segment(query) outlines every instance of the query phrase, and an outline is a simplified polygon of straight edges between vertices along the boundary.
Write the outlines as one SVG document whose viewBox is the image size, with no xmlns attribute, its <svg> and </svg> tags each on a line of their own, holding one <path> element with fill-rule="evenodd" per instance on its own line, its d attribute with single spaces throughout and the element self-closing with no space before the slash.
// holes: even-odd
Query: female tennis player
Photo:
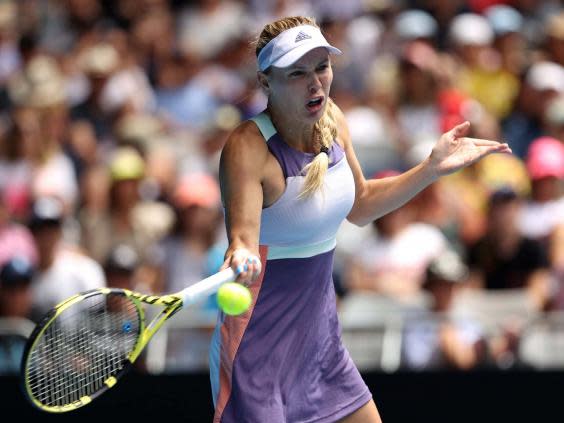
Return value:
<svg viewBox="0 0 564 423">
<path fill-rule="evenodd" d="M 220 315 L 210 350 L 210 369 L 215 413 L 214 422 L 233 423 L 323 423 L 327 422 L 372 423 L 381 421 L 371 394 L 341 341 L 332 280 L 332 268 L 336 232 L 345 217 L 357 225 L 364 225 L 400 206 L 439 177 L 468 165 L 493 152 L 510 152 L 509 146 L 494 141 L 466 138 L 469 122 L 459 125 L 441 136 L 428 159 L 401 175 L 379 180 L 366 180 L 357 161 L 343 114 L 329 97 L 332 80 L 331 55 L 342 53 L 328 43 L 313 20 L 305 17 L 283 18 L 265 26 L 257 42 L 258 80 L 268 98 L 267 110 L 235 129 L 225 145 L 220 162 L 220 178 L 229 242 L 224 266 L 242 270 L 239 282 L 249 285 L 254 299 L 250 310 L 237 317 Z"/>
</svg>

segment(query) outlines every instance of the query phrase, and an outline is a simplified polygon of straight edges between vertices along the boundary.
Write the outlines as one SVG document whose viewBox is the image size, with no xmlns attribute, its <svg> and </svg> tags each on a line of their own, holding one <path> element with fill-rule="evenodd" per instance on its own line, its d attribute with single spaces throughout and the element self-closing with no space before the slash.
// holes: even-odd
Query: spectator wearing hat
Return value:
<svg viewBox="0 0 564 423">
<path fill-rule="evenodd" d="M 533 141 L 528 151 L 526 165 L 531 181 L 531 195 L 524 207 L 519 217 L 518 224 L 520 230 L 525 236 L 545 242 L 557 225 L 564 223 L 564 194 L 562 190 L 562 182 L 564 178 L 564 144 L 555 138 L 549 137 L 540 137 Z"/>
<path fill-rule="evenodd" d="M 494 47 L 500 55 L 503 69 L 507 70 L 514 75 L 519 76 L 529 61 L 526 40 L 522 32 L 524 21 L 523 17 L 518 10 L 510 6 L 503 4 L 498 4 L 487 8 L 484 14 L 491 26 L 494 32 Z"/>
<path fill-rule="evenodd" d="M 87 83 L 88 93 L 83 100 L 71 108 L 71 117 L 73 121 L 86 121 L 93 125 L 97 140 L 102 142 L 110 140 L 113 120 L 112 116 L 104 107 L 104 94 L 109 81 L 113 74 L 117 72 L 121 64 L 121 59 L 117 51 L 111 44 L 105 43 L 96 43 L 81 50 L 76 57 L 77 67 L 82 73 L 86 79 Z"/>
<path fill-rule="evenodd" d="M 463 13 L 454 18 L 450 26 L 449 36 L 454 52 L 460 61 L 460 68 L 454 80 L 456 85 L 471 97 L 477 100 L 484 106 L 486 110 L 497 118 L 503 118 L 509 114 L 517 97 L 519 90 L 519 81 L 517 77 L 500 66 L 500 55 L 493 47 L 495 35 L 490 22 L 483 16 L 471 13 Z"/>
<path fill-rule="evenodd" d="M 546 249 L 539 241 L 525 237 L 520 233 L 518 225 L 519 215 L 523 206 L 523 201 L 514 190 L 508 187 L 503 187 L 495 191 L 490 195 L 487 213 L 487 226 L 485 235 L 468 250 L 468 263 L 471 269 L 473 282 L 477 285 L 490 290 L 519 289 L 527 290 L 534 305 L 541 310 L 548 300 L 548 272 L 549 266 Z"/>
<path fill-rule="evenodd" d="M 181 177 L 178 181 L 172 201 L 177 214 L 176 225 L 171 235 L 164 239 L 160 245 L 161 267 L 163 271 L 166 291 L 174 292 L 184 287 L 218 271 L 223 261 L 226 245 L 225 234 L 220 230 L 222 216 L 219 186 L 214 177 L 203 173 L 192 173 Z"/>
<path fill-rule="evenodd" d="M 177 216 L 176 225 L 171 234 L 160 243 L 157 254 L 164 283 L 164 292 L 175 292 L 212 274 L 216 273 L 221 267 L 227 246 L 227 240 L 223 230 L 219 184 L 213 176 L 203 173 L 190 173 L 179 178 L 172 199 Z M 171 333 L 167 353 L 167 365 L 171 368 L 178 366 L 185 369 L 201 369 L 205 364 L 202 360 L 209 346 L 209 342 L 217 312 L 217 303 L 214 295 L 192 308 L 192 312 L 197 314 L 203 324 L 201 328 L 191 331 L 188 336 L 179 332 Z"/>
<path fill-rule="evenodd" d="M 174 221 L 174 214 L 170 206 L 164 203 L 142 198 L 140 186 L 145 176 L 145 160 L 133 147 L 126 146 L 117 148 L 111 158 L 106 170 L 98 169 L 89 174 L 88 206 L 81 211 L 82 234 L 81 239 L 82 246 L 100 263 L 104 263 L 113 248 L 124 243 L 134 249 L 142 264 L 150 266 L 153 259 L 153 248 L 170 229 Z M 152 270 L 144 273 L 148 277 L 144 282 L 149 290 L 156 289 L 157 279 Z M 104 192 L 109 183 L 107 198 Z M 102 187 L 99 192 L 98 182 Z"/>
<path fill-rule="evenodd" d="M 46 195 L 59 197 L 67 209 L 72 209 L 76 203 L 78 196 L 77 178 L 72 161 L 64 149 L 68 124 L 68 110 L 66 90 L 66 79 L 57 61 L 52 57 L 41 54 L 31 58 L 21 73 L 16 74 L 8 83 L 8 93 L 14 107 L 12 114 L 17 125 L 22 125 L 19 129 L 22 133 L 15 136 L 30 144 L 21 147 L 17 155 L 26 160 L 32 168 L 31 190 L 33 196 Z"/>
<path fill-rule="evenodd" d="M 104 264 L 104 270 L 108 287 L 112 287 L 140 291 L 145 290 L 137 285 L 135 278 L 140 265 L 140 259 L 135 250 L 126 244 L 119 244 L 112 249 Z"/>
<path fill-rule="evenodd" d="M 39 197 L 33 204 L 28 225 L 32 232 L 39 252 L 38 266 L 32 282 L 33 304 L 33 316 L 36 321 L 54 306 L 65 299 L 80 292 L 106 286 L 106 282 L 101 266 L 92 259 L 73 248 L 69 247 L 62 242 L 62 226 L 65 216 L 63 206 L 59 200 L 53 197 Z"/>
<path fill-rule="evenodd" d="M 429 264 L 426 269 L 423 288 L 430 296 L 433 305 L 430 310 L 416 313 L 408 317 L 403 333 L 402 362 L 403 366 L 412 370 L 452 369 L 469 370 L 483 363 L 485 356 L 485 338 L 483 330 L 477 322 L 467 318 L 455 317 L 451 312 L 454 298 L 461 288 L 468 280 L 469 270 L 457 253 L 447 248 L 433 260 Z"/>
<path fill-rule="evenodd" d="M 524 75 L 517 101 L 513 110 L 502 122 L 503 138 L 507 139 L 514 154 L 524 159 L 532 141 L 544 135 L 542 123 L 549 104 L 554 97 L 564 94 L 564 67 L 556 63 L 548 61 L 540 61 L 531 65 Z"/>
<path fill-rule="evenodd" d="M 538 138 L 532 142 L 527 155 L 526 165 L 531 181 L 531 194 L 524 206 L 518 220 L 519 229 L 525 236 L 536 240 L 541 243 L 548 252 L 552 281 L 549 294 L 550 298 L 549 307 L 561 309 L 564 307 L 564 289 L 562 282 L 563 257 L 562 236 L 564 225 L 564 193 L 562 189 L 562 183 L 564 179 L 564 144 L 557 139 L 547 136 Z"/>
<path fill-rule="evenodd" d="M 24 257 L 14 256 L 0 267 L 0 320 L 4 329 L 0 335 L 0 375 L 11 374 L 18 374 L 26 339 L 21 329 L 33 326 L 29 320 L 31 315 L 32 295 L 30 287 L 34 271 L 33 265 Z"/>
</svg>

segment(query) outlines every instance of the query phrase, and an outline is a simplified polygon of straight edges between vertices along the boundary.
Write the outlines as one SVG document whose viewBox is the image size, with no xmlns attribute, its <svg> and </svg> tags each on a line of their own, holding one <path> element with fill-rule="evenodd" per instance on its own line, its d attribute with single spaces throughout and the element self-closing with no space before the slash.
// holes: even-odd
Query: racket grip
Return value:
<svg viewBox="0 0 564 423">
<path fill-rule="evenodd" d="M 193 285 L 186 288 L 179 293 L 182 298 L 182 307 L 185 307 L 215 293 L 222 284 L 236 280 L 236 274 L 231 268 L 227 268 Z"/>
</svg>

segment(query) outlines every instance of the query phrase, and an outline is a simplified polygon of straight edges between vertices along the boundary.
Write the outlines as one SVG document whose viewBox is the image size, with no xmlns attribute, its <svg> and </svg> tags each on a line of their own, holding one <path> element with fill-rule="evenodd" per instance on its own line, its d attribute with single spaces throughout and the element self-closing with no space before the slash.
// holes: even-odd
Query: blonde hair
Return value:
<svg viewBox="0 0 564 423">
<path fill-rule="evenodd" d="M 308 197 L 322 188 L 329 165 L 329 152 L 334 141 L 337 136 L 337 124 L 335 116 L 335 110 L 336 106 L 333 101 L 329 98 L 323 115 L 314 126 L 314 134 L 315 140 L 319 145 L 320 151 L 315 157 L 303 170 L 306 174 L 304 185 L 299 197 Z M 298 16 L 293 17 L 287 17 L 265 25 L 256 42 L 255 53 L 257 57 L 262 49 L 273 39 L 285 30 L 302 25 L 310 25 L 319 28 L 314 18 Z M 267 68 L 265 73 L 269 73 Z"/>
</svg>

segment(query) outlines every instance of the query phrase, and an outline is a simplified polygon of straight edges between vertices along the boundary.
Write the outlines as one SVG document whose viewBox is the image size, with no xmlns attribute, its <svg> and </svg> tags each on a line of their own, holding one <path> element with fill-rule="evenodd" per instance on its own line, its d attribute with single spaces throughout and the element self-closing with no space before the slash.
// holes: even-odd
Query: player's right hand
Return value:
<svg viewBox="0 0 564 423">
<path fill-rule="evenodd" d="M 227 258 L 222 268 L 226 268 L 229 266 L 233 269 L 238 276 L 236 281 L 246 286 L 250 285 L 260 276 L 262 269 L 262 264 L 259 257 L 245 248 L 237 248 L 231 256 Z"/>
</svg>

